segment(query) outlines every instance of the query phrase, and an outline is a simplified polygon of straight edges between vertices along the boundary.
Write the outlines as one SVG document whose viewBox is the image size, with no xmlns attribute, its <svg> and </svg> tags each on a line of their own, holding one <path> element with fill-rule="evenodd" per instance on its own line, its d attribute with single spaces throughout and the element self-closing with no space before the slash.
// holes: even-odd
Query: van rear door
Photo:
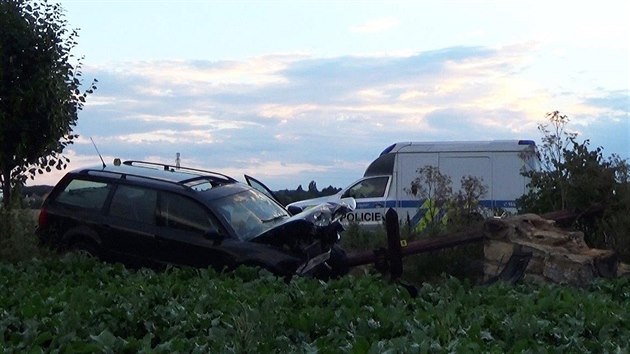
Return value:
<svg viewBox="0 0 630 354">
<path fill-rule="evenodd" d="M 439 167 L 441 172 L 448 175 L 451 179 L 454 194 L 464 189 L 461 183 L 463 177 L 475 177 L 486 189 L 486 193 L 479 198 L 480 205 L 486 208 L 491 209 L 495 207 L 494 203 L 493 184 L 493 167 L 491 153 L 486 153 L 482 152 L 474 153 L 462 152 L 464 153 L 440 153 Z"/>
</svg>

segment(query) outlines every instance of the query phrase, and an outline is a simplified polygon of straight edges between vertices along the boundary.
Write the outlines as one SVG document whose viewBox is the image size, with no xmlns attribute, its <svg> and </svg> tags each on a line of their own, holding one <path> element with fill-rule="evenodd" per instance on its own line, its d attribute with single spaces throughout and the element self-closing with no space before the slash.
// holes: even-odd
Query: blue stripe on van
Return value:
<svg viewBox="0 0 630 354">
<path fill-rule="evenodd" d="M 396 208 L 397 201 L 393 200 L 389 200 L 384 202 L 382 201 L 357 202 L 357 206 L 356 209 L 364 209 L 387 208 Z M 480 206 L 487 208 L 516 208 L 516 201 L 512 200 L 484 200 L 480 201 Z M 400 207 L 405 208 L 420 208 L 424 200 L 413 199 L 411 200 L 404 200 L 398 201 Z"/>
<path fill-rule="evenodd" d="M 409 225 L 415 229 L 420 223 L 427 212 L 427 209 L 421 207 L 425 200 L 410 199 L 398 201 L 393 200 L 383 201 L 358 202 L 356 208 L 361 214 L 361 210 L 371 209 L 370 213 L 376 211 L 373 209 L 382 209 L 395 208 L 397 203 L 403 209 L 408 209 L 405 211 L 400 211 L 399 217 L 404 218 Z M 481 206 L 490 210 L 494 208 L 508 209 L 512 209 L 516 208 L 516 202 L 513 200 L 483 200 L 479 202 Z M 447 210 L 440 210 L 440 215 L 438 216 L 441 220 Z"/>
</svg>

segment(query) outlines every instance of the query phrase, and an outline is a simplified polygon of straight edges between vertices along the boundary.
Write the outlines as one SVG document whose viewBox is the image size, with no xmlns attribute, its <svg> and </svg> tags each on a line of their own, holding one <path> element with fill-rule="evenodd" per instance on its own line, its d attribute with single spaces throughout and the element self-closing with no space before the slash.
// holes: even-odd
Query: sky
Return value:
<svg viewBox="0 0 630 354">
<path fill-rule="evenodd" d="M 540 142 L 539 124 L 546 122 L 545 113 L 558 110 L 570 118 L 568 129 L 589 140 L 592 147 L 602 146 L 606 156 L 614 153 L 630 159 L 630 2 L 624 1 L 250 1 L 61 1 L 69 28 L 79 28 L 78 44 L 71 53 L 82 58 L 82 75 L 86 89 L 95 77 L 98 89 L 89 96 L 74 131 L 81 137 L 64 152 L 71 160 L 70 169 L 101 163 L 89 138 L 93 139 L 107 164 L 116 158 L 175 163 L 176 152 L 181 154 L 181 165 L 215 170 L 241 179 L 244 173 L 257 177 L 272 189 L 293 189 L 314 180 L 320 189 L 329 185 L 341 188 L 362 177 L 366 167 L 388 146 L 398 141 L 441 141 L 531 139 Z M 28 184 L 54 184 L 65 172 L 41 175 Z"/>
</svg>

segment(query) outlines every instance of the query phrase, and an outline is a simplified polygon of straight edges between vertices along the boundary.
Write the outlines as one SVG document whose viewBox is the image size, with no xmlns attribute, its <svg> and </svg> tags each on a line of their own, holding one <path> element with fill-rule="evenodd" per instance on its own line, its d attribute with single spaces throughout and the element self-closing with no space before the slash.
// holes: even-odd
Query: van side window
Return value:
<svg viewBox="0 0 630 354">
<path fill-rule="evenodd" d="M 74 207 L 93 210 L 101 210 L 108 195 L 111 188 L 111 185 L 107 183 L 78 179 L 74 179 L 69 183 L 56 199 L 55 202 Z"/>
<path fill-rule="evenodd" d="M 348 189 L 342 196 L 342 198 L 350 197 L 357 198 L 373 198 L 384 197 L 388 182 L 389 178 L 388 176 L 381 176 L 379 177 L 368 178 L 359 182 Z"/>
<path fill-rule="evenodd" d="M 202 205 L 193 200 L 177 194 L 171 193 L 161 193 L 160 206 L 158 214 L 159 225 L 180 230 L 196 232 L 203 234 L 209 232 L 215 232 L 220 233 L 217 221 L 208 212 Z"/>
<path fill-rule="evenodd" d="M 156 216 L 157 193 L 156 191 L 134 186 L 119 185 L 116 189 L 109 208 L 109 215 L 133 221 L 154 225 L 156 220 Z"/>
</svg>

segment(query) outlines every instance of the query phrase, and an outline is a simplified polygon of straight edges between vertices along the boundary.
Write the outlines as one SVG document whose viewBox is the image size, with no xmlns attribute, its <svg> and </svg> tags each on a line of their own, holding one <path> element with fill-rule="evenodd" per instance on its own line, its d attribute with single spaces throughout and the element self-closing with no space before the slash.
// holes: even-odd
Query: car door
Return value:
<svg viewBox="0 0 630 354">
<path fill-rule="evenodd" d="M 71 248 L 74 235 L 89 236 L 93 242 L 104 248 L 102 252 L 106 254 L 109 250 L 101 242 L 106 236 L 102 225 L 107 225 L 106 202 L 114 187 L 110 182 L 80 178 L 65 179 L 55 188 L 45 208 L 50 209 L 47 213 L 49 220 L 46 231 L 51 236 L 56 235 L 65 238 L 60 242 L 71 242 L 67 245 Z M 57 237 L 53 237 L 51 241 L 56 241 Z"/>
<path fill-rule="evenodd" d="M 214 215 L 202 204 L 186 196 L 170 192 L 163 192 L 159 193 L 158 222 L 159 258 L 165 263 L 198 267 L 204 267 L 213 266 L 219 270 L 233 261 L 224 245 L 234 242 Z"/>
<path fill-rule="evenodd" d="M 373 176 L 361 179 L 346 189 L 341 196 L 341 198 L 354 198 L 356 202 L 356 209 L 346 215 L 344 221 L 359 223 L 362 226 L 377 226 L 383 224 L 386 202 L 386 198 L 390 183 L 390 176 Z"/>
<path fill-rule="evenodd" d="M 281 205 L 283 205 L 277 198 L 275 195 L 268 187 L 258 180 L 250 176 L 246 175 L 244 175 L 246 181 L 248 185 L 249 185 L 260 192 L 266 195 L 272 199 L 277 203 Z"/>
<path fill-rule="evenodd" d="M 157 190 L 137 186 L 125 185 L 118 185 L 113 194 L 108 210 L 107 216 L 108 220 L 104 227 L 106 236 L 104 242 L 115 258 L 129 264 L 141 266 L 152 266 L 156 264 L 157 239 L 156 234 L 156 220 Z"/>
</svg>

